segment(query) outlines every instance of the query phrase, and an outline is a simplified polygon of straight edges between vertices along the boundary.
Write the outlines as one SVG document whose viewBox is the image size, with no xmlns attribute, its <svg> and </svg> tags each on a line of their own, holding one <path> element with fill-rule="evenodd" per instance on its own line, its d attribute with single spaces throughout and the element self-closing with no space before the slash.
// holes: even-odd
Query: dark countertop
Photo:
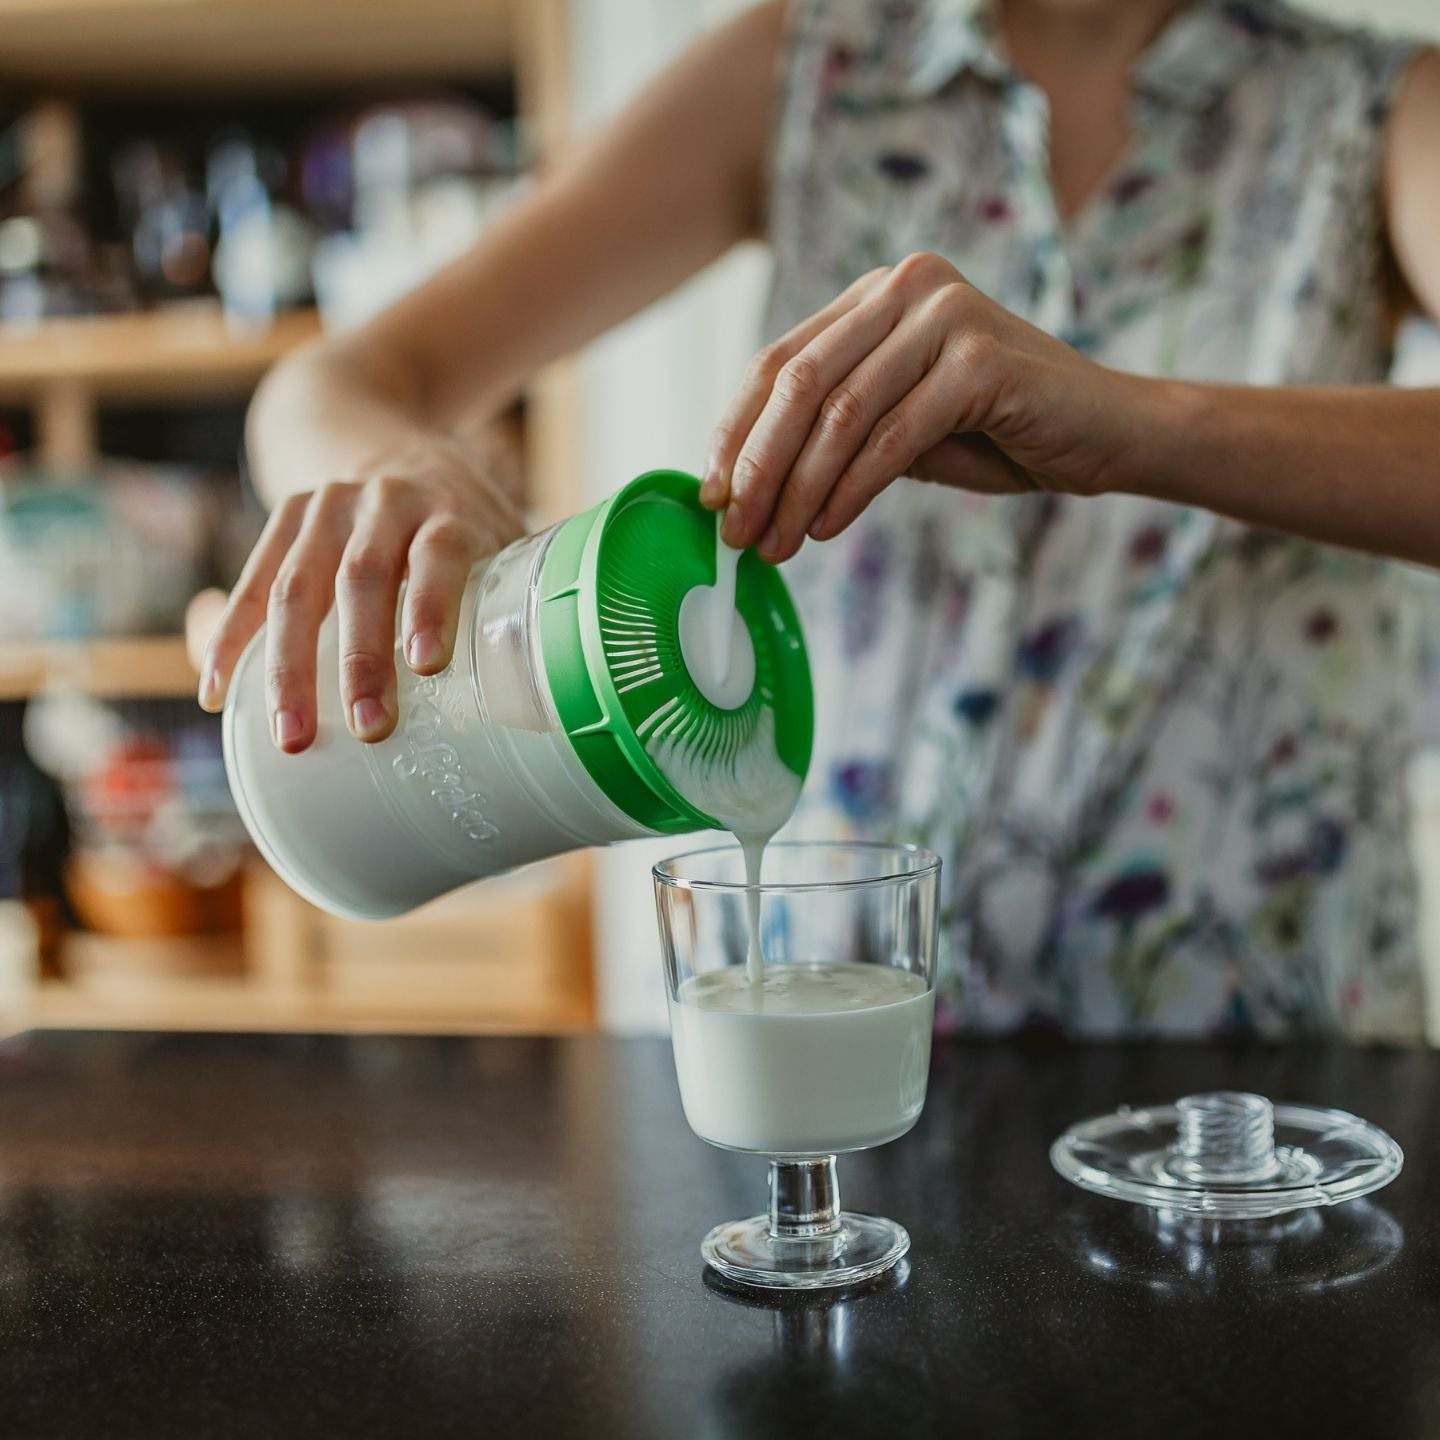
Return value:
<svg viewBox="0 0 1440 1440">
<path fill-rule="evenodd" d="M 1440 1436 L 1440 1218 L 1428 1188 L 1440 1162 L 1440 1057 L 1420 1052 L 1091 1047 L 1037 1051 L 997 1045 L 938 1046 L 928 1107 L 916 1131 L 888 1148 L 840 1162 L 846 1202 L 903 1220 L 915 1241 L 908 1266 L 867 1292 L 765 1304 L 733 1298 L 705 1280 L 696 1246 L 709 1225 L 763 1208 L 764 1162 L 710 1149 L 684 1127 L 667 1044 L 658 1041 L 67 1035 L 22 1036 L 0 1045 L 0 1434 L 9 1437 L 565 1436 L 1067 1436 Z M 1389 1129 L 1408 1151 L 1405 1173 L 1374 1199 L 1311 1218 L 1281 1243 L 1206 1243 L 1156 1230 L 1138 1211 L 1072 1190 L 1049 1170 L 1047 1145 L 1070 1120 L 1114 1106 L 1224 1086 L 1353 1109 Z"/>
</svg>

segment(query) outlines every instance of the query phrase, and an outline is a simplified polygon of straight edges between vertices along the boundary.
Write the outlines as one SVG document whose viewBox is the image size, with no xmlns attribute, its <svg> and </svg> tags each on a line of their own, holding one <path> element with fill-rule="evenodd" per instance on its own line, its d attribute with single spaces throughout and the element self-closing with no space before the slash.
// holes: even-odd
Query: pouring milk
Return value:
<svg viewBox="0 0 1440 1440">
<path fill-rule="evenodd" d="M 761 877 L 765 847 L 793 813 L 801 791 L 801 779 L 779 758 L 773 709 L 764 709 L 750 741 L 733 754 L 694 749 L 658 731 L 648 750 L 667 779 L 683 797 L 714 817 L 734 834 L 744 854 L 749 928 L 746 974 L 752 986 L 761 984 L 763 967 L 759 930 Z M 716 585 L 691 589 L 682 603 L 679 618 L 682 653 L 693 680 L 707 699 L 723 709 L 732 709 L 748 700 L 756 675 L 754 653 L 746 626 L 736 623 L 735 594 L 737 569 L 742 552 L 724 544 L 716 520 Z"/>
</svg>

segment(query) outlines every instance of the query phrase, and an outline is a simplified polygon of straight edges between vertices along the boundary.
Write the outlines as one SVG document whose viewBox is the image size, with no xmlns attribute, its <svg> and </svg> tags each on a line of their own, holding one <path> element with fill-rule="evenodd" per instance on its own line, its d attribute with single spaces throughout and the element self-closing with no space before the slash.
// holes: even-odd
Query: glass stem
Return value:
<svg viewBox="0 0 1440 1440">
<path fill-rule="evenodd" d="M 769 1176 L 769 1226 L 771 1238 L 793 1240 L 819 1239 L 836 1234 L 840 1227 L 840 1203 L 835 1156 L 831 1156 L 809 1160 L 771 1160 Z"/>
</svg>

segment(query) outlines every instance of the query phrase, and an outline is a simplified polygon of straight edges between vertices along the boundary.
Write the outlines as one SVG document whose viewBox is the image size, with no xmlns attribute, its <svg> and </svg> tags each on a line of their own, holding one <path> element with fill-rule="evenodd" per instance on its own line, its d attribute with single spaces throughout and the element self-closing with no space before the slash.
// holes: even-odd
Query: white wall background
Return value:
<svg viewBox="0 0 1440 1440">
<path fill-rule="evenodd" d="M 659 467 L 699 468 L 710 431 L 757 342 L 768 267 L 762 250 L 752 247 L 728 257 L 677 293 L 590 347 L 582 361 L 583 445 L 587 489 L 597 500 L 642 470 Z M 576 123 L 585 129 L 611 114 L 662 65 L 703 30 L 746 7 L 748 0 L 571 0 Z M 597 926 L 601 1019 L 609 1027 L 620 1031 L 664 1030 L 665 1013 L 648 866 L 676 845 L 667 840 L 652 846 L 637 844 L 599 854 Z M 1348 21 L 1440 39 L 1440 0 L 1307 0 L 1309 8 Z M 1440 910 L 1437 906 L 1436 951 L 1440 955 Z"/>
</svg>

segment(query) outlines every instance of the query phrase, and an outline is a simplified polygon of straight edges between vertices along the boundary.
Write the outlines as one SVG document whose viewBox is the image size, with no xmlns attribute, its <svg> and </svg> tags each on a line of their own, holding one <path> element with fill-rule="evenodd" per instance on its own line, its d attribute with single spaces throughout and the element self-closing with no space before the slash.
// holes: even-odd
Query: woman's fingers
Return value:
<svg viewBox="0 0 1440 1440">
<path fill-rule="evenodd" d="M 358 503 L 353 529 L 344 547 L 335 581 L 339 650 L 339 682 L 342 705 L 349 729 L 358 739 L 371 743 L 391 734 L 398 716 L 394 651 L 397 601 L 409 541 L 423 513 L 420 497 L 406 481 L 384 478 L 367 484 Z"/>
<path fill-rule="evenodd" d="M 723 536 L 735 547 L 758 543 L 761 556 L 778 562 L 796 551 L 835 481 L 884 413 L 938 361 L 949 340 L 983 317 L 984 302 L 953 266 L 937 254 L 916 253 L 888 271 L 870 276 L 853 288 L 855 302 L 842 305 L 825 326 L 786 359 L 784 344 L 761 356 L 764 362 L 750 380 L 761 383 L 771 373 L 769 393 L 756 411 L 754 394 L 749 395 L 749 433 L 735 452 Z M 872 363 L 879 350 L 886 352 L 883 366 Z"/>
<path fill-rule="evenodd" d="M 247 643 L 264 622 L 271 585 L 304 522 L 308 496 L 296 495 L 289 497 L 273 510 L 231 593 L 223 613 L 210 638 L 202 664 L 198 698 L 202 708 L 214 712 L 221 708 L 236 664 Z"/>
<path fill-rule="evenodd" d="M 791 557 L 801 546 L 817 515 L 825 506 L 840 477 L 868 443 L 895 464 L 897 476 L 914 457 L 915 449 L 906 450 L 911 438 L 890 421 L 876 433 L 883 419 L 928 375 L 944 342 L 936 319 L 920 313 L 906 321 L 873 350 L 829 393 L 785 478 L 758 553 L 774 564 Z"/>
<path fill-rule="evenodd" d="M 405 658 L 410 668 L 419 675 L 435 674 L 449 664 L 453 651 L 461 602 L 470 570 L 485 548 L 480 535 L 469 525 L 450 516 L 435 517 L 421 525 L 408 549 L 409 574 L 402 625 Z"/>
<path fill-rule="evenodd" d="M 762 350 L 753 359 L 739 388 L 714 431 L 701 494 L 703 504 L 718 510 L 729 505 L 735 461 L 772 392 L 777 376 L 785 364 L 816 336 L 851 309 L 882 280 L 889 270 L 882 268 L 869 272 L 853 283 L 832 302 Z"/>
<path fill-rule="evenodd" d="M 789 553 L 776 526 L 780 498 L 795 482 L 794 468 L 809 439 L 819 432 L 850 448 L 832 473 L 831 480 L 861 443 L 873 419 L 873 367 L 866 371 L 864 362 L 880 349 L 895 354 L 889 340 L 900 312 L 898 297 L 881 290 L 838 318 L 781 367 L 764 405 L 736 459 L 724 529 L 726 542 L 738 547 L 758 543 L 765 559 L 778 559 Z M 797 548 L 820 500 L 818 496 L 794 537 Z M 805 501 L 797 496 L 790 509 L 803 509 Z M 869 379 L 869 391 L 862 381 L 862 371 Z"/>
<path fill-rule="evenodd" d="M 916 457 L 941 443 L 953 431 L 958 380 L 955 366 L 944 357 L 894 406 L 881 415 L 831 491 L 824 505 L 809 527 L 810 536 L 820 541 L 842 532 L 885 487 L 912 469 Z"/>
<path fill-rule="evenodd" d="M 353 525 L 359 487 L 346 482 L 323 486 L 311 496 L 298 534 L 270 584 L 266 620 L 266 665 L 267 699 L 273 741 L 283 752 L 294 753 L 309 747 L 316 734 L 316 647 L 319 628 L 333 602 L 337 570 Z"/>
</svg>

